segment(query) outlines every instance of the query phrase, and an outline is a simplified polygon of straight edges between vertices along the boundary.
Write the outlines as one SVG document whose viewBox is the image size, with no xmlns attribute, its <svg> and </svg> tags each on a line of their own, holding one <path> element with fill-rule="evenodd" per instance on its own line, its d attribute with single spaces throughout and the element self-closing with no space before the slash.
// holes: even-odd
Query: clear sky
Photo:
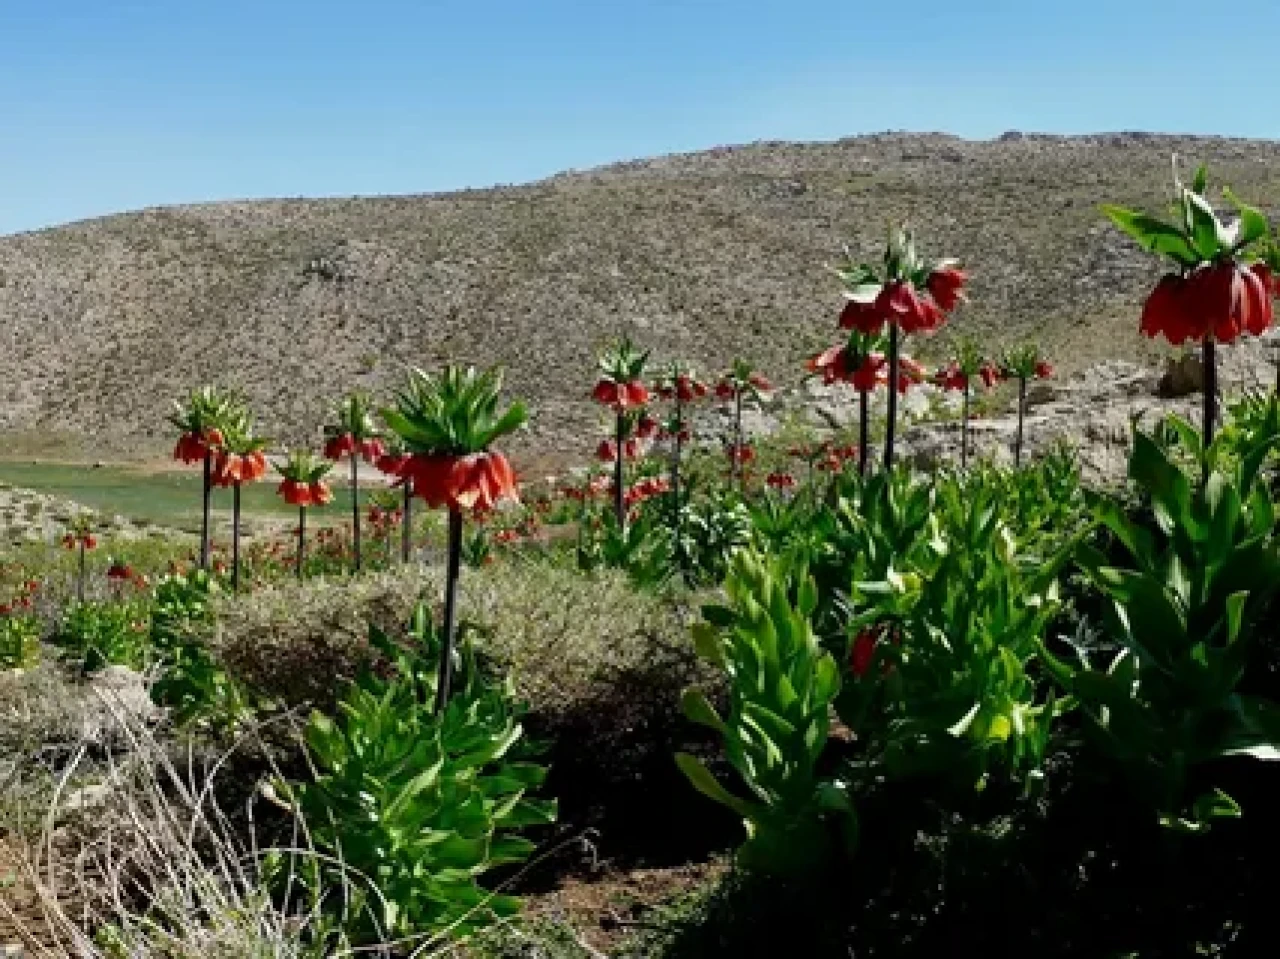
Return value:
<svg viewBox="0 0 1280 959">
<path fill-rule="evenodd" d="M 825 139 L 890 129 L 939 130 L 985 139 L 1009 129 L 1062 132 L 1133 129 L 1280 137 L 1273 81 L 1280 1 L 1252 0 L 1223 4 L 1138 0 L 938 2 L 751 0 L 416 0 L 0 0 L 0 234 L 155 204 L 231 198 L 423 192 L 521 181 L 620 159 L 762 139 Z"/>
</svg>

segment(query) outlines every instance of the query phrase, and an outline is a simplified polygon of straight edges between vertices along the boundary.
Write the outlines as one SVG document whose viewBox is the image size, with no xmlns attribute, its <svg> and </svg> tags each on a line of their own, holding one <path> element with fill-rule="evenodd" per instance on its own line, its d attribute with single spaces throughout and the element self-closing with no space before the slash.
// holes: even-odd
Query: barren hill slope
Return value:
<svg viewBox="0 0 1280 959">
<path fill-rule="evenodd" d="M 962 256 L 974 273 L 972 299 L 955 326 L 999 343 L 1035 336 L 1070 370 L 1101 358 L 1138 358 L 1152 349 L 1135 334 L 1138 297 L 1157 272 L 1154 264 L 1104 223 L 1096 208 L 1104 200 L 1161 209 L 1168 194 L 1170 154 L 1209 162 L 1214 176 L 1274 214 L 1280 206 L 1280 143 L 1122 134 L 1069 138 L 1015 135 L 978 143 L 940 135 L 890 134 L 817 144 L 765 143 L 621 164 L 522 186 L 426 196 L 216 203 L 141 211 L 0 239 L 0 429 L 13 449 L 76 449 L 145 455 L 159 449 L 168 399 L 207 379 L 235 384 L 250 392 L 268 433 L 293 440 L 315 434 L 332 397 L 355 384 L 378 391 L 399 382 L 405 362 L 431 367 L 447 360 L 506 364 L 512 389 L 533 401 L 533 440 L 579 450 L 596 416 L 585 401 L 597 348 L 626 330 L 664 356 L 687 357 L 704 369 L 719 369 L 738 353 L 752 358 L 782 382 L 799 378 L 802 357 L 831 336 L 837 286 L 823 268 L 844 243 L 875 257 L 891 219 L 911 217 L 927 252 Z"/>
</svg>

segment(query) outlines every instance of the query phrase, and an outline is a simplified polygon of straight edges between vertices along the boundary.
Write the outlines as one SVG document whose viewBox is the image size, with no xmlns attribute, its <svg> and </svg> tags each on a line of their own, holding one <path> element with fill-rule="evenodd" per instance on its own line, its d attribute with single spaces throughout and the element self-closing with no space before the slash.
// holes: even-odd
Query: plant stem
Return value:
<svg viewBox="0 0 1280 959">
<path fill-rule="evenodd" d="M 86 549 L 83 537 L 79 539 L 79 574 L 77 586 L 77 594 L 78 602 L 83 603 L 85 596 L 86 566 Z"/>
<path fill-rule="evenodd" d="M 210 523 L 212 476 L 212 452 L 206 447 L 203 464 L 202 509 L 202 522 L 200 564 L 201 568 L 207 570 L 209 565 L 210 547 L 209 527 Z"/>
<path fill-rule="evenodd" d="M 1015 468 L 1019 467 L 1021 463 L 1024 431 L 1024 417 L 1026 394 L 1026 376 L 1019 376 L 1018 399 L 1018 415 L 1014 454 L 1015 460 Z"/>
<path fill-rule="evenodd" d="M 620 531 L 625 527 L 626 517 L 623 486 L 624 480 L 624 460 L 625 416 L 620 409 L 616 414 L 615 431 L 615 455 L 613 484 L 614 488 L 614 508 L 617 525 Z"/>
<path fill-rule="evenodd" d="M 241 508 L 241 483 L 236 481 L 233 485 L 233 506 L 232 551 L 232 586 L 233 592 L 238 592 L 240 568 L 240 542 L 241 530 L 240 526 Z"/>
<path fill-rule="evenodd" d="M 962 407 L 961 468 L 967 469 L 969 442 L 969 420 L 970 398 L 970 388 L 967 376 L 963 391 Z"/>
<path fill-rule="evenodd" d="M 869 459 L 869 395 L 867 390 L 859 390 L 859 451 L 858 468 L 860 476 L 865 477 L 868 469 Z"/>
<path fill-rule="evenodd" d="M 402 549 L 402 561 L 406 564 L 410 562 L 412 547 L 412 484 L 410 479 L 406 477 L 403 484 Z"/>
<path fill-rule="evenodd" d="M 362 569 L 361 539 L 358 475 L 358 456 L 354 451 L 350 454 L 351 466 L 351 478 L 352 500 L 354 563 L 357 573 Z"/>
<path fill-rule="evenodd" d="M 673 503 L 673 529 L 674 539 L 673 544 L 675 556 L 678 566 L 684 568 L 684 558 L 681 546 L 682 513 L 680 495 L 680 471 L 682 455 L 683 403 L 679 395 L 679 387 L 677 383 L 675 403 L 675 439 L 671 471 L 671 483 Z"/>
<path fill-rule="evenodd" d="M 899 331 L 896 323 L 890 322 L 889 329 L 888 362 L 889 366 L 884 463 L 886 471 L 891 470 L 893 465 L 899 374 Z"/>
<path fill-rule="evenodd" d="M 437 714 L 442 713 L 449 698 L 453 664 L 453 652 L 455 644 L 457 588 L 459 578 L 463 529 L 463 517 L 461 511 L 455 507 L 450 509 L 448 521 L 447 564 L 445 590 L 444 618 L 435 707 Z"/>
<path fill-rule="evenodd" d="M 731 460 L 731 467 L 730 480 L 733 481 L 736 469 L 739 491 L 743 492 L 745 485 L 745 463 L 743 459 L 742 404 L 742 391 L 739 387 L 735 392 L 735 424 L 734 455 Z"/>
<path fill-rule="evenodd" d="M 1217 417 L 1217 390 L 1216 345 L 1212 337 L 1206 337 L 1203 342 L 1202 360 L 1204 373 L 1203 382 L 1203 423 L 1202 427 L 1203 445 L 1206 450 L 1213 441 Z"/>
<path fill-rule="evenodd" d="M 299 512 L 298 541 L 296 563 L 296 575 L 298 580 L 301 581 L 303 577 L 303 566 L 305 546 L 305 528 L 306 508 L 300 505 Z"/>
</svg>

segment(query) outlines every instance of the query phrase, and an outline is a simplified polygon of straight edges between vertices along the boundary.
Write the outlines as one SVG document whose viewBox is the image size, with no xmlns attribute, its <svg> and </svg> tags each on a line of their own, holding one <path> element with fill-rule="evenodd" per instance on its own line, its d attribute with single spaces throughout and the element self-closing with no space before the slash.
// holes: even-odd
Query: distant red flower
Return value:
<svg viewBox="0 0 1280 959">
<path fill-rule="evenodd" d="M 969 378 L 960 368 L 958 364 L 953 362 L 936 372 L 933 378 L 933 382 L 944 390 L 962 391 L 968 387 Z"/>
<path fill-rule="evenodd" d="M 345 456 L 353 454 L 357 449 L 357 441 L 354 435 L 348 432 L 333 437 L 326 441 L 323 452 L 325 458 L 335 461 L 341 460 Z"/>
<path fill-rule="evenodd" d="M 795 477 L 788 473 L 775 471 L 768 474 L 765 481 L 767 486 L 778 490 L 792 488 L 796 485 Z"/>
<path fill-rule="evenodd" d="M 278 486 L 277 491 L 287 504 L 302 507 L 313 505 L 311 484 L 290 479 L 284 479 Z"/>
<path fill-rule="evenodd" d="M 736 395 L 736 389 L 734 385 L 728 381 L 722 381 L 717 383 L 714 389 L 715 398 L 722 401 L 732 400 Z"/>
<path fill-rule="evenodd" d="M 384 456 L 386 452 L 383 442 L 377 438 L 369 438 L 362 441 L 359 445 L 359 451 L 362 458 L 367 462 L 376 465 L 377 461 Z"/>
<path fill-rule="evenodd" d="M 757 391 L 764 392 L 769 392 L 773 390 L 773 384 L 763 374 L 757 373 L 753 373 L 748 377 L 748 381 Z"/>
<path fill-rule="evenodd" d="M 592 394 L 593 399 L 598 403 L 620 410 L 643 406 L 649 401 L 650 395 L 646 386 L 640 381 L 617 382 L 609 379 L 602 379 L 597 382 Z"/>
<path fill-rule="evenodd" d="M 754 461 L 755 457 L 755 451 L 753 447 L 748 444 L 731 445 L 727 448 L 726 452 L 730 460 L 737 463 L 748 463 Z"/>
<path fill-rule="evenodd" d="M 635 436 L 641 439 L 649 439 L 654 437 L 657 433 L 659 429 L 659 424 L 657 420 L 648 414 L 643 414 L 636 423 L 635 432 Z"/>
<path fill-rule="evenodd" d="M 998 383 L 1001 377 L 1001 372 L 998 366 L 990 362 L 984 362 L 979 369 L 978 374 L 985 387 L 989 389 Z"/>
<path fill-rule="evenodd" d="M 968 278 L 966 273 L 956 267 L 944 267 L 929 274 L 926 283 L 926 289 L 942 311 L 951 312 L 962 299 L 962 290 Z"/>
<path fill-rule="evenodd" d="M 1054 376 L 1054 369 L 1051 364 L 1043 360 L 1041 360 L 1036 363 L 1034 370 L 1034 375 L 1038 378 L 1048 378 Z"/>
<path fill-rule="evenodd" d="M 114 562 L 109 567 L 106 573 L 106 577 L 110 580 L 117 582 L 122 582 L 132 579 L 134 575 L 133 571 L 125 564 L 118 562 Z"/>
<path fill-rule="evenodd" d="M 877 308 L 900 327 L 904 333 L 929 332 L 941 327 L 946 317 L 929 295 L 920 296 L 909 281 L 897 280 L 885 284 L 875 302 Z"/>
<path fill-rule="evenodd" d="M 839 328 L 847 330 L 855 330 L 870 335 L 876 335 L 881 332 L 886 321 L 886 315 L 873 303 L 863 303 L 853 300 L 848 300 L 842 310 L 839 319 Z"/>
</svg>

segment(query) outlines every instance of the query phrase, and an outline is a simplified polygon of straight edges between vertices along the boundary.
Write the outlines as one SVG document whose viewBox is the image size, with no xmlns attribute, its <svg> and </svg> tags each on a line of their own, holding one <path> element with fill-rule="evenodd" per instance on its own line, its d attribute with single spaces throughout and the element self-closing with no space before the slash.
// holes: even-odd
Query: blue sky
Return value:
<svg viewBox="0 0 1280 959">
<path fill-rule="evenodd" d="M 1010 129 L 1062 132 L 1137 129 L 1280 137 L 1280 117 L 1269 90 L 1280 11 L 1274 0 L 1242 0 L 1220 10 L 1180 0 L 1114 0 L 894 3 L 723 0 L 474 0 L 470 2 L 283 0 L 0 0 L 0 234 L 155 204 L 232 198 L 422 192 L 522 181 L 620 159 L 762 139 L 824 139 L 890 129 L 941 130 L 983 139 Z"/>
</svg>

